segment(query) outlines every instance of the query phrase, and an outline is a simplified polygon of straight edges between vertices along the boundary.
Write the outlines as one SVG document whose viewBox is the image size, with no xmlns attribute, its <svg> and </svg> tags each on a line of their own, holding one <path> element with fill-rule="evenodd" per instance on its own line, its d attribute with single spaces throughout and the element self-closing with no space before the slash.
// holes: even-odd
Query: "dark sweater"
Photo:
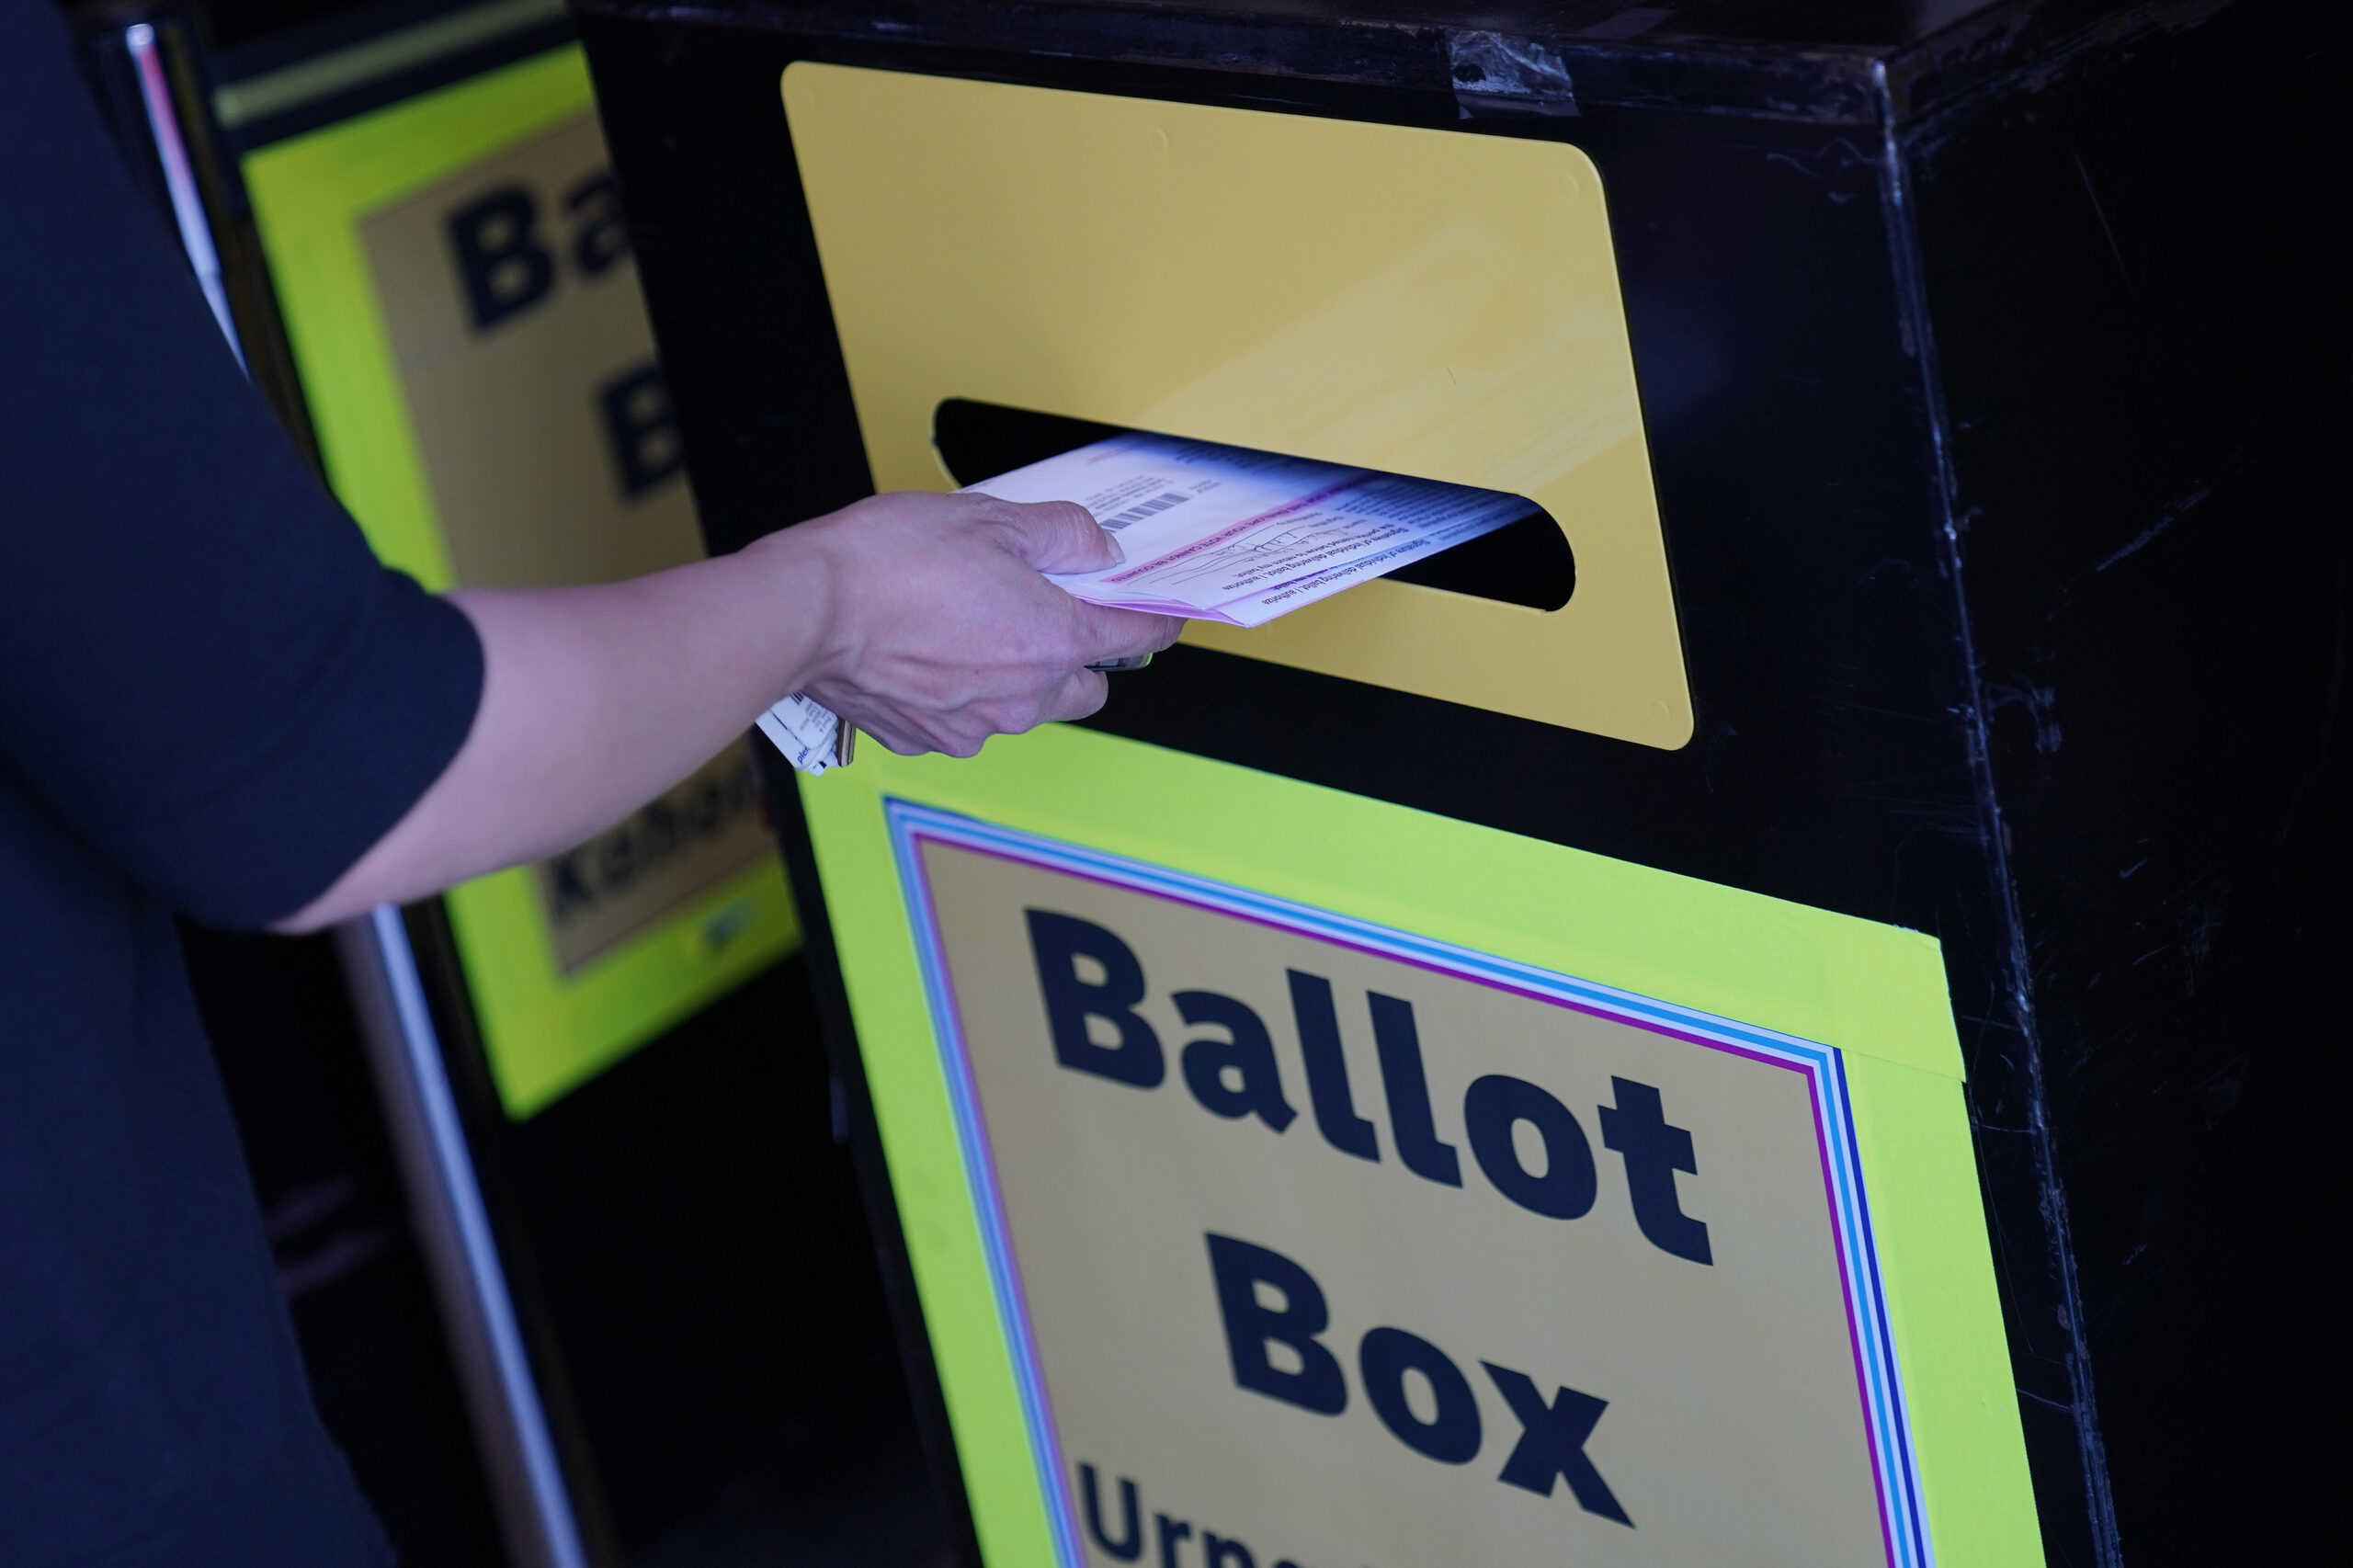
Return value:
<svg viewBox="0 0 2353 1568">
<path fill-rule="evenodd" d="M 263 926 L 314 899 L 412 804 L 463 742 L 481 690 L 481 650 L 465 618 L 377 564 L 353 522 L 314 483 L 240 374 L 160 221 L 142 205 L 101 130 L 46 0 L 0 0 L 0 1563 L 244 1568 L 382 1563 L 391 1554 L 313 1412 L 230 1118 L 184 975 L 171 914 L 231 926 Z"/>
</svg>

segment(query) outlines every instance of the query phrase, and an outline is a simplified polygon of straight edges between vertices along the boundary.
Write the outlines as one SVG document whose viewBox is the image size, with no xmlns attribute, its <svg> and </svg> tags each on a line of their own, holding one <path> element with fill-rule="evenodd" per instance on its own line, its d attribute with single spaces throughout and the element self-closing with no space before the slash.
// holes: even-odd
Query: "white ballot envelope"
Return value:
<svg viewBox="0 0 2353 1568">
<path fill-rule="evenodd" d="M 794 693 L 774 706 L 757 719 L 757 727 L 796 769 L 815 776 L 849 760 L 849 732 L 833 711 L 802 693 Z"/>
<path fill-rule="evenodd" d="M 1103 571 L 1049 576 L 1075 597 L 1099 605 L 1253 627 L 1531 515 L 1535 507 L 1518 495 L 1156 434 L 1113 437 L 965 487 L 965 491 L 1016 502 L 1075 501 L 1119 540 L 1125 560 Z M 833 713 L 798 693 L 763 716 L 759 726 L 798 768 L 817 774 L 844 757 Z"/>
<path fill-rule="evenodd" d="M 1127 560 L 1100 572 L 1056 575 L 1051 579 L 1079 598 L 1102 605 L 1253 627 L 1531 515 L 1533 506 L 1518 495 L 1199 441 L 1141 434 L 1108 438 L 965 488 L 1009 501 L 1076 500 L 1118 538 Z"/>
</svg>

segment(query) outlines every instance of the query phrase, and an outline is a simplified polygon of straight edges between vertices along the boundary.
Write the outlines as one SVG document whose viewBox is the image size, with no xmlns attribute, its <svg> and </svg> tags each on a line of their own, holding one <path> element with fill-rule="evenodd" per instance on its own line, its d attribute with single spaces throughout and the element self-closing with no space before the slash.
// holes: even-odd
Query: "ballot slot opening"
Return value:
<svg viewBox="0 0 2353 1568">
<path fill-rule="evenodd" d="M 1387 574 L 1392 580 L 1548 611 L 1565 607 L 1575 590 L 1574 552 L 1558 524 L 1540 506 L 1522 497 L 1528 514 L 1490 532 Z M 942 401 L 934 413 L 933 443 L 947 471 L 959 485 L 974 483 L 1113 437 L 1137 433 L 1131 428 L 960 398 Z"/>
</svg>

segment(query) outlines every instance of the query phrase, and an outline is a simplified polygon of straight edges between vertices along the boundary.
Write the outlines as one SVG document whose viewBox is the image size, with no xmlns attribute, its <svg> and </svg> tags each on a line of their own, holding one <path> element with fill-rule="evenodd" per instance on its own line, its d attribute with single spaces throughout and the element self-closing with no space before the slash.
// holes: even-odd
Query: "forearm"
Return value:
<svg viewBox="0 0 2353 1568">
<path fill-rule="evenodd" d="M 834 586 L 822 551 L 797 549 L 790 530 L 744 551 L 624 583 L 547 590 L 466 591 L 449 596 L 473 621 L 484 651 L 483 691 L 469 737 L 447 769 L 402 820 L 322 896 L 278 927 L 309 931 L 381 903 L 421 897 L 470 876 L 557 852 L 591 836 L 667 788 L 742 733 L 764 709 L 803 684 L 824 663 Z"/>
<path fill-rule="evenodd" d="M 688 774 L 784 696 L 804 688 L 891 750 L 972 756 L 989 736 L 1091 713 L 1104 699 L 1104 681 L 1086 664 L 1168 646 L 1178 626 L 1168 619 L 1082 604 L 1040 574 L 1098 569 L 1117 559 L 1117 547 L 1076 505 L 1011 505 L 983 495 L 881 495 L 767 537 L 735 554 L 608 586 L 452 595 L 481 634 L 485 684 L 472 727 L 454 760 L 402 820 L 318 898 L 276 928 L 301 932 L 579 844 Z"/>
</svg>

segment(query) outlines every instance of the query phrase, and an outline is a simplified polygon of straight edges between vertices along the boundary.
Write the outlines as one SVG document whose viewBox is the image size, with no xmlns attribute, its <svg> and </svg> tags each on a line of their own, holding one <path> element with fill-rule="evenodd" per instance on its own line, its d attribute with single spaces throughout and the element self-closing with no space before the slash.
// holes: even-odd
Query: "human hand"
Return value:
<svg viewBox="0 0 2353 1568">
<path fill-rule="evenodd" d="M 1177 619 L 1086 605 L 1040 574 L 1097 570 L 1118 562 L 1118 546 L 1083 507 L 1072 503 L 1012 504 L 984 495 L 900 492 L 876 496 L 774 535 L 752 548 L 772 551 L 806 590 L 803 574 L 815 569 L 826 583 L 826 638 L 802 690 L 894 752 L 973 756 L 991 734 L 1022 733 L 1043 722 L 1082 718 L 1103 706 L 1107 679 L 1086 664 L 1165 649 L 1182 630 Z"/>
</svg>

